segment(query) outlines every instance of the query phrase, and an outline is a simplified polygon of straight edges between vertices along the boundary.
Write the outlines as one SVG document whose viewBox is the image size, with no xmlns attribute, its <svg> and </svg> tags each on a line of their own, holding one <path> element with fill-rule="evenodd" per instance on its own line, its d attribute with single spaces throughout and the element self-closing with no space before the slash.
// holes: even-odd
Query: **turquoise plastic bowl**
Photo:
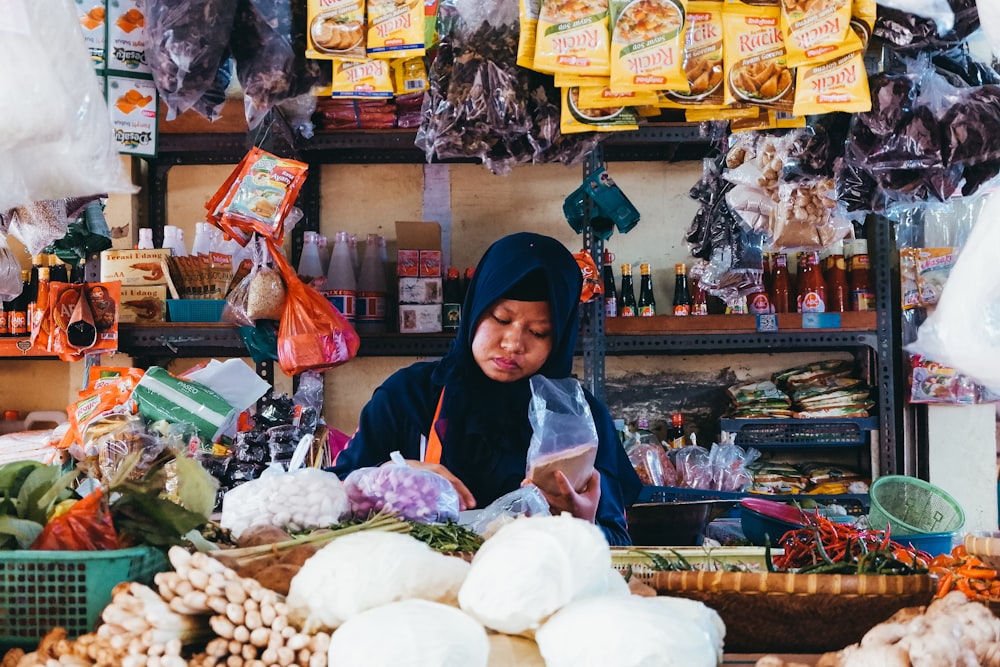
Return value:
<svg viewBox="0 0 1000 667">
<path fill-rule="evenodd" d="M 756 546 L 765 546 L 768 539 L 771 546 L 777 546 L 782 536 L 789 531 L 801 528 L 803 524 L 786 521 L 766 515 L 741 505 L 740 510 L 741 527 L 745 538 L 749 540 Z"/>
<path fill-rule="evenodd" d="M 937 555 L 950 553 L 952 549 L 952 545 L 956 534 L 955 532 L 945 532 L 941 533 L 926 533 L 910 535 L 900 535 L 890 534 L 892 540 L 906 546 L 910 546 L 918 550 L 926 552 L 932 557 Z"/>
</svg>

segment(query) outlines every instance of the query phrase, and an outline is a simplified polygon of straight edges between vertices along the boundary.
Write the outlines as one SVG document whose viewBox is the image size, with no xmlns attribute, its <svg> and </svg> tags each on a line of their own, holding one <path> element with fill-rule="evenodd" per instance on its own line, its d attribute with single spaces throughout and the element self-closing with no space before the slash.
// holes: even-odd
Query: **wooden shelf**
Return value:
<svg viewBox="0 0 1000 667">
<path fill-rule="evenodd" d="M 0 339 L 0 358 L 8 359 L 33 358 L 41 358 L 56 359 L 59 357 L 41 347 L 32 347 L 30 338 L 26 337 L 4 337 Z"/>
<path fill-rule="evenodd" d="M 679 317 L 668 315 L 658 315 L 653 317 L 609 318 L 605 320 L 605 333 L 609 336 L 685 334 L 721 334 L 758 333 L 756 315 L 714 315 Z M 873 311 L 840 313 L 840 326 L 825 328 L 803 328 L 802 323 L 803 315 L 795 313 L 778 314 L 778 333 L 816 333 L 828 331 L 876 331 L 877 313 Z"/>
</svg>

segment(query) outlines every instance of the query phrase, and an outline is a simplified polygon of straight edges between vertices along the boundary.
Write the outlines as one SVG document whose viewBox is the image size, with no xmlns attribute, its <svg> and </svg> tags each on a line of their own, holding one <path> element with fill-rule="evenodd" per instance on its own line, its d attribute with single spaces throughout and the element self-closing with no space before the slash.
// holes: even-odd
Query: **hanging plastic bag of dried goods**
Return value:
<svg viewBox="0 0 1000 667">
<path fill-rule="evenodd" d="M 40 1 L 12 0 L 5 4 L 4 21 L 0 21 L 0 58 L 4 63 L 0 76 L 0 125 L 3 137 L 18 136 L 7 148 L 0 148 L 0 212 L 36 201 L 114 192 L 131 193 L 134 189 L 125 178 L 113 136 L 108 109 L 94 73 L 89 51 L 83 41 L 77 8 L 71 0 Z M 58 108 L 56 116 L 67 121 L 48 126 L 33 139 L 29 134 L 37 117 L 49 118 L 48 103 Z M 31 101 L 27 108 L 12 97 Z M 59 45 L 37 51 L 36 45 Z M 24 59 L 24 53 L 41 55 Z M 28 89 L 21 84 L 29 81 Z"/>
<path fill-rule="evenodd" d="M 949 49 L 963 44 L 980 26 L 980 19 L 975 0 L 893 0 L 886 2 L 879 0 L 878 11 L 872 35 L 888 48 L 906 55 Z"/>
<path fill-rule="evenodd" d="M 167 121 L 191 108 L 213 87 L 226 55 L 236 12 L 237 0 L 143 0 L 149 46 L 146 53 L 156 87 L 167 106 Z"/>
<path fill-rule="evenodd" d="M 532 435 L 527 455 L 526 478 L 546 493 L 559 495 L 562 491 L 558 476 L 563 475 L 566 482 L 578 492 L 585 489 L 593 474 L 597 450 L 598 436 L 588 401 L 579 382 L 575 378 L 551 379 L 535 374 L 529 381 L 532 394 L 528 415 L 532 428 Z"/>
<path fill-rule="evenodd" d="M 1000 265 L 996 260 L 996 248 L 1000 246 L 1000 194 L 991 193 L 979 214 L 978 219 L 941 292 L 937 305 L 918 330 L 917 340 L 906 347 L 909 352 L 922 355 L 937 362 L 951 367 L 994 391 L 1000 391 Z"/>
<path fill-rule="evenodd" d="M 267 240 L 274 262 L 285 282 L 288 291 L 284 311 L 280 320 L 278 336 L 278 361 L 284 373 L 294 375 L 307 370 L 327 370 L 348 361 L 356 356 L 361 339 L 346 318 L 319 292 L 303 283 L 297 276 L 295 270 L 273 242 Z"/>
<path fill-rule="evenodd" d="M 0 234 L 0 301 L 8 301 L 21 294 L 23 287 L 20 271 L 20 264 L 17 258 L 15 257 L 7 244 L 5 235 Z"/>
<path fill-rule="evenodd" d="M 511 144 L 518 138 L 525 138 L 530 125 L 525 96 L 516 62 L 518 20 L 516 3 L 484 2 L 473 0 L 446 0 L 439 6 L 438 27 L 441 38 L 438 54 L 430 68 L 430 89 L 425 96 L 422 108 L 422 121 L 416 137 L 416 145 L 424 151 L 428 159 L 464 158 L 495 159 L 499 168 L 510 170 Z M 530 161 L 533 152 L 526 143 L 527 152 L 522 151 L 522 161 Z"/>
<path fill-rule="evenodd" d="M 319 61 L 306 59 L 306 7 L 304 2 L 288 0 L 239 0 L 230 44 L 236 63 L 237 76 L 244 91 L 246 117 L 250 128 L 255 128 L 277 102 L 309 93 L 313 86 L 323 82 L 323 68 Z"/>
</svg>

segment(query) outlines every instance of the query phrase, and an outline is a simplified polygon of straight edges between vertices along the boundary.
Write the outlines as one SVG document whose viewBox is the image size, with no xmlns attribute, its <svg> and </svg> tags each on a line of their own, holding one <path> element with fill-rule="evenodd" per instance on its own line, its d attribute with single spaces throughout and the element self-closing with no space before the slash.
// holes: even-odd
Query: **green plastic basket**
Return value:
<svg viewBox="0 0 1000 667">
<path fill-rule="evenodd" d="M 883 530 L 889 527 L 891 534 L 908 535 L 957 532 L 964 526 L 965 515 L 961 505 L 943 490 L 925 481 L 909 476 L 892 475 L 880 477 L 870 487 L 870 511 L 868 516 L 869 524 L 872 528 Z"/>
<path fill-rule="evenodd" d="M 34 647 L 47 632 L 57 626 L 64 627 L 72 638 L 91 631 L 96 627 L 101 612 L 111 599 L 114 586 L 124 581 L 136 581 L 151 585 L 155 573 L 169 569 L 169 563 L 163 551 L 147 546 L 95 552 L 67 551 L 35 551 L 25 550 L 0 552 L 0 645 Z"/>
</svg>

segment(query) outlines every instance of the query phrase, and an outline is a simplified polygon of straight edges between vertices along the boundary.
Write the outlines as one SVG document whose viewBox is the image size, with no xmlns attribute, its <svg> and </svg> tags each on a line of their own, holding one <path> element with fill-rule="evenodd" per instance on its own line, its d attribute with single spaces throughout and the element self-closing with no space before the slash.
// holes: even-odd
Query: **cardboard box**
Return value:
<svg viewBox="0 0 1000 667">
<path fill-rule="evenodd" d="M 167 281 L 166 272 L 161 264 L 172 254 L 170 249 L 162 248 L 160 249 L 144 249 L 106 250 L 101 253 L 100 280 L 104 282 L 118 280 L 124 286 L 141 286 L 166 285 Z"/>
<path fill-rule="evenodd" d="M 419 305 L 440 304 L 443 302 L 442 278 L 403 277 L 399 279 L 399 301 L 400 305 L 407 304 Z"/>
<path fill-rule="evenodd" d="M 166 309 L 167 287 L 163 284 L 153 286 L 122 286 L 120 292 L 119 322 L 133 323 L 162 322 L 166 320 Z"/>
<path fill-rule="evenodd" d="M 400 333 L 436 333 L 442 331 L 441 312 L 440 304 L 432 305 L 399 305 L 399 321 Z"/>
<path fill-rule="evenodd" d="M 395 225 L 397 238 L 397 276 L 402 277 L 440 277 L 442 258 L 441 231 L 440 224 L 436 222 L 412 221 L 397 221 Z"/>
<path fill-rule="evenodd" d="M 419 275 L 422 277 L 442 277 L 442 252 L 439 250 L 420 250 L 419 265 Z"/>
</svg>

